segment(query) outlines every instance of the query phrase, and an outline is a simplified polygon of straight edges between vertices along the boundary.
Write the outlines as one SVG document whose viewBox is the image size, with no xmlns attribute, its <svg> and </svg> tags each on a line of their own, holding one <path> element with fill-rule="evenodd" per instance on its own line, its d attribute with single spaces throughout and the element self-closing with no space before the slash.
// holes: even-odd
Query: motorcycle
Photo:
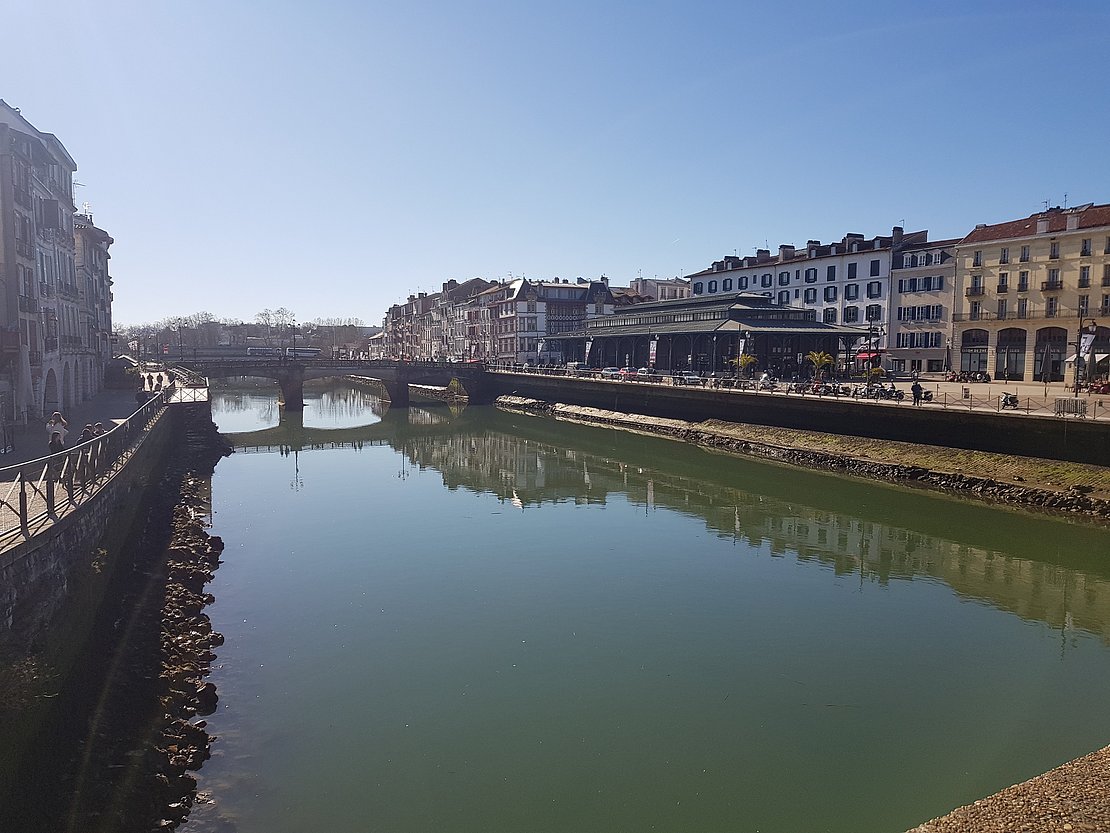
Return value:
<svg viewBox="0 0 1110 833">
<path fill-rule="evenodd" d="M 1000 396 L 1000 409 L 1005 409 L 1010 408 L 1016 410 L 1019 408 L 1019 397 L 1015 394 L 1005 393 Z"/>
</svg>

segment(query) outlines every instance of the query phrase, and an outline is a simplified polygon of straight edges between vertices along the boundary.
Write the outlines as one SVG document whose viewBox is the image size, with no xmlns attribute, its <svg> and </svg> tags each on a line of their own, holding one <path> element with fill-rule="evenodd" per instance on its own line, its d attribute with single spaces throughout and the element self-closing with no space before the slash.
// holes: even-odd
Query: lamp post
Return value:
<svg viewBox="0 0 1110 833">
<path fill-rule="evenodd" d="M 296 323 L 295 316 L 291 316 L 292 339 L 291 352 L 290 359 L 296 359 Z"/>
<path fill-rule="evenodd" d="M 1084 331 L 1083 318 L 1080 317 L 1075 345 L 1076 349 L 1074 379 L 1074 395 L 1078 398 L 1080 385 L 1080 366 L 1081 362 L 1087 367 L 1087 361 L 1084 356 L 1092 350 L 1094 339 L 1097 333 L 1097 322 L 1092 318 Z M 1084 347 L 1085 335 L 1090 336 L 1086 341 L 1086 351 Z M 1087 377 L 1088 383 L 1090 375 L 1088 370 Z"/>
<path fill-rule="evenodd" d="M 951 353 L 952 347 L 952 340 L 949 336 L 946 341 L 945 372 L 952 372 L 952 357 Z"/>
</svg>

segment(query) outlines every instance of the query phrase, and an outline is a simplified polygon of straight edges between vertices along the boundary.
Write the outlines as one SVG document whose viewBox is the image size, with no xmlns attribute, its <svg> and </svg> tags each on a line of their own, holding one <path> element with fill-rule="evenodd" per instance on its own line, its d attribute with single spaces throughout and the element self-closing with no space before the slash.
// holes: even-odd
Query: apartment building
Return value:
<svg viewBox="0 0 1110 833">
<path fill-rule="evenodd" d="M 95 225 L 91 210 L 87 203 L 74 219 L 75 257 L 76 279 L 80 300 L 77 330 L 83 355 L 79 360 L 82 367 L 80 375 L 87 381 L 87 394 L 91 396 L 102 388 L 105 368 L 111 357 L 112 315 L 112 280 L 109 273 L 109 247 L 115 242 L 109 234 Z"/>
<path fill-rule="evenodd" d="M 861 327 L 861 336 L 857 352 L 857 365 L 882 363 L 890 369 L 889 338 L 892 255 L 906 248 L 921 245 L 929 239 L 927 230 L 905 234 L 901 227 L 893 227 L 891 235 L 866 238 L 862 234 L 848 233 L 838 242 L 823 244 L 818 240 L 809 240 L 804 248 L 781 244 L 776 257 L 768 249 L 757 249 L 754 257 L 727 257 L 703 271 L 686 276 L 695 296 L 751 291 L 763 294 L 782 306 L 802 307 L 821 323 Z"/>
<path fill-rule="evenodd" d="M 1110 205 L 1085 204 L 1072 208 L 1052 208 L 1021 219 L 978 226 L 955 246 L 955 305 L 952 348 L 958 352 L 958 369 L 970 372 L 987 372 L 1000 379 L 1050 382 L 1069 380 L 1074 372 L 1079 330 L 1091 330 L 1095 336 L 1089 366 L 1083 370 L 1093 376 L 1106 375 L 1110 354 Z"/>
<path fill-rule="evenodd" d="M 93 245 L 99 253 L 91 260 L 82 285 L 78 277 L 77 242 L 74 223 L 73 178 L 77 165 L 57 136 L 38 130 L 15 108 L 0 99 L 0 280 L 4 289 L 0 299 L 0 417 L 25 420 L 74 405 L 95 393 L 101 387 L 104 358 L 109 348 L 110 293 L 106 291 L 108 236 L 102 232 Z M 91 271 L 97 272 L 92 291 L 88 290 Z M 95 317 L 95 332 L 89 325 Z"/>
<path fill-rule="evenodd" d="M 629 288 L 634 294 L 658 301 L 683 299 L 693 295 L 690 283 L 680 278 L 663 279 L 653 278 L 644 278 L 640 277 L 630 282 Z"/>
<path fill-rule="evenodd" d="M 957 238 L 908 246 L 893 255 L 891 274 L 891 310 L 888 337 L 889 345 L 888 366 L 894 373 L 936 373 L 951 369 L 951 350 L 950 337 L 952 321 L 955 267 L 953 253 Z"/>
</svg>

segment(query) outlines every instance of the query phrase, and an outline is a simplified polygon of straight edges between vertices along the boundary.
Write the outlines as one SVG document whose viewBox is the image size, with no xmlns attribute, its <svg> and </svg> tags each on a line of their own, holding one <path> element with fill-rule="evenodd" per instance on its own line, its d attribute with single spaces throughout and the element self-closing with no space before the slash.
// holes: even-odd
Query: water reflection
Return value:
<svg viewBox="0 0 1110 833">
<path fill-rule="evenodd" d="M 331 427 L 376 417 L 378 421 L 347 428 L 314 428 L 297 412 L 283 412 L 272 429 L 230 434 L 239 452 L 277 452 L 288 455 L 311 450 L 388 445 L 400 451 L 411 466 L 439 471 L 446 487 L 496 495 L 502 502 L 523 510 L 549 503 L 604 504 L 616 494 L 649 512 L 667 510 L 697 517 L 718 536 L 781 556 L 822 565 L 838 576 L 858 574 L 860 582 L 924 579 L 941 580 L 963 596 L 1066 631 L 1081 628 L 1110 643 L 1110 569 L 1099 559 L 1106 533 L 924 494 L 891 489 L 876 507 L 873 485 L 709 455 L 691 472 L 689 463 L 676 466 L 671 442 L 587 427 L 570 427 L 549 419 L 512 416 L 486 408 L 461 409 L 430 405 L 391 410 L 377 395 L 338 384 L 327 389 L 311 412 L 328 417 Z M 862 495 L 860 506 L 883 511 L 868 518 L 839 509 L 854 491 Z M 983 524 L 981 512 L 996 513 L 998 524 Z M 300 483 L 299 459 L 294 459 L 293 483 Z M 732 484 L 739 476 L 745 488 Z M 967 532 L 955 540 L 950 533 Z"/>
</svg>

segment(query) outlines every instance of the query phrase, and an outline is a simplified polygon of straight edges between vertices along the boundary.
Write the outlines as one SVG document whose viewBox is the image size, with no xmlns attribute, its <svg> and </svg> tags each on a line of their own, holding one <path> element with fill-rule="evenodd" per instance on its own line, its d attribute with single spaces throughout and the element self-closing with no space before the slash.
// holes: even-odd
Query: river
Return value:
<svg viewBox="0 0 1110 833">
<path fill-rule="evenodd" d="M 244 833 L 320 831 L 758 831 L 772 833 L 900 831 L 1110 742 L 1110 532 L 920 492 L 712 454 L 679 442 L 475 407 L 456 411 L 437 404 L 390 411 L 366 391 L 331 383 L 307 388 L 304 418 L 284 418 L 268 391 L 228 390 L 214 395 L 214 417 L 239 450 L 218 464 L 212 484 L 212 531 L 227 542 L 208 613 L 226 639 L 212 672 L 221 702 L 208 727 L 218 738 L 198 780 L 212 802 L 195 810 L 186 833 L 223 829 Z"/>
</svg>

